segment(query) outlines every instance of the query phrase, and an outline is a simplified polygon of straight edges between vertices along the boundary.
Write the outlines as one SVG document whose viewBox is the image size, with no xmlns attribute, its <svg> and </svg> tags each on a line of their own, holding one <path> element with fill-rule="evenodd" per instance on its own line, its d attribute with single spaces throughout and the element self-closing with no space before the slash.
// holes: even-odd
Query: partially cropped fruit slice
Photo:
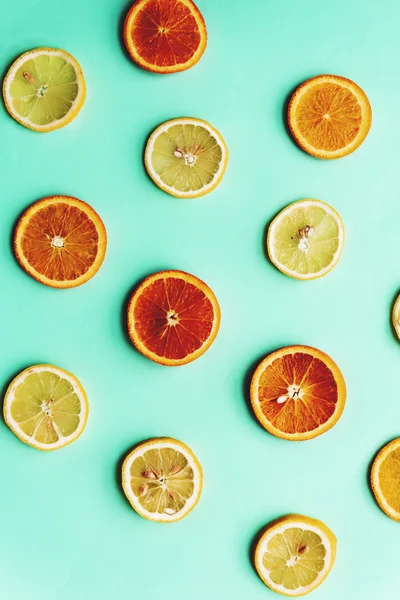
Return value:
<svg viewBox="0 0 400 600">
<path fill-rule="evenodd" d="M 345 232 L 343 222 L 340 216 L 331 206 L 319 200 L 311 199 L 306 199 L 291 204 L 284 208 L 275 218 L 268 229 L 267 246 L 270 259 L 275 266 L 286 275 L 298 279 L 313 279 L 324 276 L 335 267 L 339 260 L 344 244 Z"/>
<path fill-rule="evenodd" d="M 268 587 L 274 591 L 287 596 L 295 597 L 307 594 L 319 586 L 329 574 L 335 562 L 337 542 L 335 535 L 323 522 L 304 516 L 294 514 L 283 517 L 267 526 L 256 547 L 254 558 L 255 567 L 261 579 Z"/>
<path fill-rule="evenodd" d="M 400 338 L 400 294 L 397 298 L 393 307 L 392 314 L 392 323 L 395 330 L 397 336 Z"/>
<path fill-rule="evenodd" d="M 81 67 L 75 58 L 64 50 L 49 48 L 37 48 L 21 55 L 10 68 L 5 78 L 3 86 L 3 94 L 7 110 L 14 119 L 26 127 L 39 132 L 49 132 L 67 125 L 75 118 L 84 103 L 86 92 L 85 83 Z"/>
<path fill-rule="evenodd" d="M 385 446 L 378 454 L 373 464 L 371 471 L 371 486 L 376 499 L 379 505 L 386 515 L 396 521 L 400 521 L 400 438 L 397 438 Z"/>
<path fill-rule="evenodd" d="M 343 77 L 334 75 L 320 75 L 304 82 L 295 92 L 290 101 L 288 109 L 288 121 L 290 130 L 294 138 L 300 147 L 313 156 L 323 159 L 336 159 L 347 155 L 355 151 L 365 139 L 369 131 L 372 120 L 372 113 L 370 104 L 364 91 L 352 81 Z"/>
<path fill-rule="evenodd" d="M 204 20 L 199 10 L 192 0 L 137 0 L 133 5 L 126 18 L 124 28 L 124 39 L 126 47 L 131 57 L 138 65 L 147 70 L 163 74 L 178 72 L 191 68 L 198 62 L 206 49 L 207 41 L 207 33 Z"/>
<path fill-rule="evenodd" d="M 202 120 L 193 118 L 180 118 L 168 121 L 159 126 L 151 135 L 148 141 L 145 152 L 145 162 L 146 170 L 157 186 L 169 194 L 181 198 L 195 198 L 206 194 L 214 190 L 221 181 L 227 166 L 228 152 L 226 145 L 220 133 L 208 123 Z"/>
<path fill-rule="evenodd" d="M 152 275 L 143 281 L 132 295 L 128 308 L 128 329 L 131 340 L 138 350 L 152 360 L 167 366 L 178 366 L 186 364 L 198 358 L 210 347 L 218 332 L 220 321 L 220 310 L 217 299 L 212 291 L 203 281 L 192 275 L 179 271 L 164 271 Z"/>
<path fill-rule="evenodd" d="M 54 196 L 45 198 L 30 206 L 22 216 L 17 225 L 14 238 L 14 248 L 17 259 L 25 271 L 39 282 L 54 288 L 68 288 L 78 286 L 86 282 L 96 274 L 104 259 L 107 243 L 106 230 L 100 217 L 88 204 L 76 198 L 65 196 Z"/>
<path fill-rule="evenodd" d="M 157 522 L 173 522 L 184 518 L 197 504 L 201 494 L 203 477 L 201 466 L 191 449 L 183 443 L 177 440 L 165 437 L 152 439 L 139 444 L 125 459 L 122 469 L 122 483 L 124 491 L 134 510 L 143 517 Z"/>
<path fill-rule="evenodd" d="M 274 352 L 261 361 L 252 378 L 250 393 L 252 406 L 256 416 L 264 428 L 277 437 L 295 441 L 308 440 L 322 434 L 334 426 L 343 412 L 346 396 L 345 382 L 337 365 L 327 354 L 315 348 L 304 346 L 290 346 Z"/>
<path fill-rule="evenodd" d="M 84 430 L 88 416 L 89 408 L 86 393 L 77 378 L 70 373 L 58 367 L 51 365 L 35 365 L 24 370 L 14 379 L 8 388 L 4 401 L 4 420 L 17 437 L 22 441 L 40 450 L 54 450 L 65 446 L 76 440 Z"/>
</svg>

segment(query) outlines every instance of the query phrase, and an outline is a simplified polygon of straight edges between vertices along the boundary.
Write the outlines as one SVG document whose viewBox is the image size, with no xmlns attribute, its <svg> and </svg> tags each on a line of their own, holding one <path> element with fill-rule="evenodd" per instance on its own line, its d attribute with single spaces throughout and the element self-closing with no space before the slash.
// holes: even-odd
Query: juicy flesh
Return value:
<svg viewBox="0 0 400 600">
<path fill-rule="evenodd" d="M 293 272 L 303 275 L 317 273 L 328 266 L 334 259 L 339 247 L 339 227 L 335 218 L 319 206 L 305 206 L 300 204 L 284 214 L 275 227 L 273 240 L 275 255 L 280 264 Z"/>
<path fill-rule="evenodd" d="M 360 130 L 362 119 L 362 110 L 356 96 L 346 87 L 332 83 L 321 83 L 313 86 L 303 93 L 299 101 L 296 112 L 296 120 L 299 131 L 311 146 L 319 150 L 334 151 L 348 146 L 354 139 Z"/>
<path fill-rule="evenodd" d="M 216 139 L 211 135 L 209 131 L 200 125 L 187 124 L 183 125 L 176 124 L 171 126 L 168 130 L 161 133 L 156 139 L 151 157 L 152 167 L 166 185 L 179 191 L 184 192 L 196 191 L 201 189 L 212 182 L 219 170 L 222 158 L 222 150 Z"/>
<path fill-rule="evenodd" d="M 269 573 L 270 578 L 276 585 L 281 585 L 288 590 L 294 590 L 304 586 L 310 586 L 316 579 L 319 573 L 324 569 L 325 563 L 326 550 L 319 535 L 312 531 L 294 527 L 286 529 L 283 533 L 279 533 L 272 537 L 267 546 L 267 550 L 263 557 L 263 566 Z"/>
<path fill-rule="evenodd" d="M 397 448 L 389 453 L 380 466 L 379 475 L 379 483 L 383 496 L 391 508 L 400 514 L 400 448 Z"/>
<path fill-rule="evenodd" d="M 288 354 L 274 360 L 264 371 L 260 377 L 258 388 L 258 396 L 261 409 L 268 421 L 279 430 L 288 434 L 303 433 L 314 430 L 330 419 L 334 413 L 338 397 L 337 383 L 332 372 L 323 361 L 308 354 L 299 352 L 292 354 Z"/>
<path fill-rule="evenodd" d="M 131 478 L 130 482 L 132 490 L 142 507 L 149 512 L 173 516 L 184 508 L 188 499 L 192 496 L 194 489 L 194 474 L 184 454 L 172 448 L 162 448 L 158 449 L 150 449 L 136 459 L 132 464 L 130 471 Z"/>
<path fill-rule="evenodd" d="M 137 14 L 130 33 L 135 48 L 138 53 L 148 64 L 164 67 L 187 63 L 193 56 L 198 48 L 201 41 L 201 37 L 196 20 L 188 6 L 178 0 L 149 0 Z"/>
<path fill-rule="evenodd" d="M 214 312 L 212 304 L 202 290 L 180 278 L 171 277 L 158 279 L 146 287 L 138 298 L 134 308 L 134 318 L 137 335 L 146 348 L 160 357 L 179 360 L 184 358 L 199 349 L 208 339 L 212 331 L 214 319 Z"/>
<path fill-rule="evenodd" d="M 25 61 L 16 72 L 15 77 L 10 86 L 13 108 L 20 116 L 26 118 L 33 124 L 42 126 L 64 118 L 70 110 L 78 94 L 77 74 L 72 64 L 61 57 L 53 55 L 43 54 Z"/>
<path fill-rule="evenodd" d="M 50 371 L 29 373 L 16 389 L 11 408 L 11 415 L 13 419 L 24 433 L 38 442 L 45 444 L 53 444 L 58 442 L 61 437 L 67 438 L 75 432 L 79 425 L 80 421 L 81 405 L 80 400 L 73 387 L 69 381 Z"/>
<path fill-rule="evenodd" d="M 75 280 L 86 273 L 95 261 L 98 251 L 99 235 L 93 222 L 85 212 L 75 206 L 61 202 L 48 205 L 39 209 L 30 219 L 24 231 L 21 243 L 21 249 L 28 263 L 41 275 L 55 281 Z"/>
</svg>

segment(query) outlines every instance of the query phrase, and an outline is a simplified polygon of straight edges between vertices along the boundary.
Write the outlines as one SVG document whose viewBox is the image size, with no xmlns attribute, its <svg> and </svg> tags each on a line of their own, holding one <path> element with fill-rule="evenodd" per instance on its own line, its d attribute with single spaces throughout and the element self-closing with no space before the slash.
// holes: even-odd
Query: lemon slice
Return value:
<svg viewBox="0 0 400 600">
<path fill-rule="evenodd" d="M 4 401 L 4 418 L 6 423 L 20 440 L 40 450 L 54 450 L 65 446 L 71 443 L 79 437 L 85 428 L 89 409 L 86 393 L 77 378 L 70 373 L 60 368 L 50 365 L 36 365 L 22 371 L 11 383 L 6 393 Z"/>
<path fill-rule="evenodd" d="M 289 205 L 280 212 L 272 222 L 268 230 L 267 243 L 268 253 L 271 261 L 279 270 L 291 277 L 304 280 L 313 279 L 326 275 L 338 263 L 344 244 L 344 226 L 341 217 L 331 206 L 319 200 L 311 199 L 305 199 Z"/>
<path fill-rule="evenodd" d="M 220 133 L 208 123 L 199 119 L 191 118 L 180 118 L 168 121 L 159 126 L 151 135 L 148 141 L 145 152 L 145 165 L 148 173 L 159 188 L 172 195 L 181 198 L 195 198 L 206 194 L 214 190 L 221 181 L 227 166 L 228 152 L 226 145 Z"/>
<path fill-rule="evenodd" d="M 322 522 L 305 516 L 297 515 L 289 515 L 279 519 L 267 527 L 255 549 L 254 562 L 257 571 L 260 577 L 267 586 L 274 591 L 287 596 L 295 597 L 307 594 L 320 585 L 330 572 L 335 561 L 337 540 L 332 531 Z"/>
<path fill-rule="evenodd" d="M 386 515 L 396 521 L 400 521 L 400 438 L 397 438 L 385 446 L 378 454 L 373 464 L 371 471 L 371 486 L 376 499 L 379 505 Z"/>
<path fill-rule="evenodd" d="M 64 50 L 48 48 L 37 48 L 21 55 L 10 68 L 5 78 L 3 86 L 3 94 L 6 107 L 12 117 L 27 128 L 40 132 L 48 132 L 64 126 L 71 122 L 79 112 L 85 100 L 86 90 L 83 74 L 80 66 L 76 59 Z"/>
<path fill-rule="evenodd" d="M 201 466 L 190 448 L 178 440 L 167 438 L 155 438 L 139 444 L 126 458 L 122 467 L 122 483 L 125 494 L 135 511 L 143 517 L 157 522 L 173 522 L 184 518 L 197 504 L 201 494 L 203 477 Z"/>
<path fill-rule="evenodd" d="M 399 295 L 396 300 L 392 311 L 392 323 L 396 333 L 396 334 L 400 339 L 400 295 Z"/>
</svg>

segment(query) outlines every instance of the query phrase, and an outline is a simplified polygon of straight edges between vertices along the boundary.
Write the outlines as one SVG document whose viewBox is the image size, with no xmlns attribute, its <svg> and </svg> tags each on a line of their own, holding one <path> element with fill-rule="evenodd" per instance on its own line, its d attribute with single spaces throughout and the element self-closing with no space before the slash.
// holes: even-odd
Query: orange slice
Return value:
<svg viewBox="0 0 400 600">
<path fill-rule="evenodd" d="M 371 106 L 365 93 L 356 83 L 343 77 L 332 75 L 320 75 L 304 82 L 295 92 L 290 101 L 288 109 L 288 121 L 290 130 L 298 145 L 309 154 L 322 159 L 334 159 L 343 157 L 355 151 L 365 139 L 370 129 L 372 118 Z"/>
<path fill-rule="evenodd" d="M 17 259 L 25 271 L 39 282 L 51 287 L 60 288 L 69 288 L 83 284 L 96 274 L 102 264 L 106 250 L 107 240 L 105 227 L 99 215 L 86 203 L 76 198 L 65 196 L 46 197 L 30 206 L 22 216 L 17 225 L 14 238 L 14 248 Z"/>
<path fill-rule="evenodd" d="M 191 68 L 199 61 L 205 50 L 207 43 L 207 33 L 205 23 L 201 13 L 192 0 L 138 0 L 131 8 L 126 18 L 124 28 L 124 39 L 126 47 L 131 57 L 138 65 L 147 70 L 162 74 L 178 72 Z"/>
<path fill-rule="evenodd" d="M 133 293 L 128 308 L 128 331 L 133 344 L 143 354 L 154 361 L 167 366 L 178 366 L 186 364 L 198 358 L 210 347 L 218 332 L 220 321 L 220 310 L 217 299 L 212 291 L 203 281 L 192 275 L 179 271 L 165 271 L 149 276 Z"/>
<path fill-rule="evenodd" d="M 400 437 L 392 441 L 380 450 L 373 464 L 371 471 L 371 486 L 377 502 L 386 515 L 396 521 L 400 521 Z"/>
<path fill-rule="evenodd" d="M 250 393 L 252 406 L 256 416 L 263 427 L 276 436 L 284 439 L 298 441 L 311 439 L 325 432 L 334 426 L 343 412 L 346 396 L 346 388 L 344 379 L 338 367 L 330 357 L 320 350 L 305 346 L 290 346 L 279 350 L 266 357 L 258 366 L 252 379 Z"/>
</svg>

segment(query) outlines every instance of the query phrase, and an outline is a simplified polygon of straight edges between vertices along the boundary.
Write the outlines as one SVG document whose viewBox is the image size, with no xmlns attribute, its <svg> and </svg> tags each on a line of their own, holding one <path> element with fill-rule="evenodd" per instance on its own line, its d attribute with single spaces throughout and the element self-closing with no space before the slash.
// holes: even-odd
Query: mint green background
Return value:
<svg viewBox="0 0 400 600">
<path fill-rule="evenodd" d="M 24 50 L 43 45 L 66 48 L 81 62 L 88 86 L 87 102 L 76 120 L 66 128 L 49 134 L 36 134 L 17 124 L 0 108 L 1 169 L 0 236 L 1 270 L 0 315 L 1 346 L 0 381 L 4 387 L 19 370 L 39 362 L 52 362 L 77 374 L 88 393 L 92 410 L 83 438 L 64 450 L 46 454 L 25 446 L 0 422 L 0 597 L 9 600 L 76 600 L 122 598 L 180 600 L 255 600 L 274 597 L 254 573 L 249 557 L 251 542 L 261 527 L 271 519 L 291 511 L 323 519 L 338 536 L 338 556 L 334 571 L 312 598 L 323 600 L 393 600 L 398 597 L 400 526 L 386 517 L 375 504 L 366 482 L 371 458 L 383 444 L 400 434 L 399 347 L 390 328 L 390 309 L 399 286 L 399 183 L 398 72 L 400 8 L 396 0 L 337 0 L 334 4 L 317 0 L 198 0 L 209 30 L 209 45 L 201 62 L 189 72 L 163 77 L 137 69 L 120 46 L 120 26 L 128 5 L 114 0 L 1 0 L 0 59 L 3 70 Z M 275 348 L 296 343 L 313 345 L 329 353 L 340 365 L 348 385 L 348 402 L 342 418 L 334 429 L 316 440 L 298 444 L 278 440 L 259 427 L 247 405 L 249 376 L 258 360 Z M 221 332 L 211 349 L 196 363 L 177 369 L 159 367 L 137 353 L 126 338 L 123 309 L 132 287 L 146 275 L 166 267 L 186 270 L 204 279 L 214 289 L 222 308 Z M 18 214 L 34 201 L 49 194 L 71 194 L 87 201 L 101 214 L 108 231 L 109 245 L 104 265 L 96 277 L 83 287 L 67 291 L 52 290 L 35 282 L 16 265 L 9 239 Z M 294 146 L 284 126 L 283 108 L 289 93 L 304 79 L 326 71 L 351 77 L 366 90 L 373 108 L 373 127 L 365 143 L 354 155 L 328 163 L 309 157 Z M 132 445 L 146 437 L 161 435 L 177 437 L 191 446 L 204 466 L 205 484 L 200 504 L 186 520 L 169 526 L 150 523 L 135 515 L 119 489 L 119 462 Z M 160 192 L 143 172 L 142 151 L 147 135 L 162 121 L 183 115 L 207 119 L 225 135 L 231 158 L 222 186 L 204 198 L 184 202 Z M 263 255 L 264 226 L 286 204 L 304 197 L 317 197 L 333 205 L 342 215 L 348 233 L 340 265 L 322 280 L 301 283 L 281 275 Z"/>
</svg>

